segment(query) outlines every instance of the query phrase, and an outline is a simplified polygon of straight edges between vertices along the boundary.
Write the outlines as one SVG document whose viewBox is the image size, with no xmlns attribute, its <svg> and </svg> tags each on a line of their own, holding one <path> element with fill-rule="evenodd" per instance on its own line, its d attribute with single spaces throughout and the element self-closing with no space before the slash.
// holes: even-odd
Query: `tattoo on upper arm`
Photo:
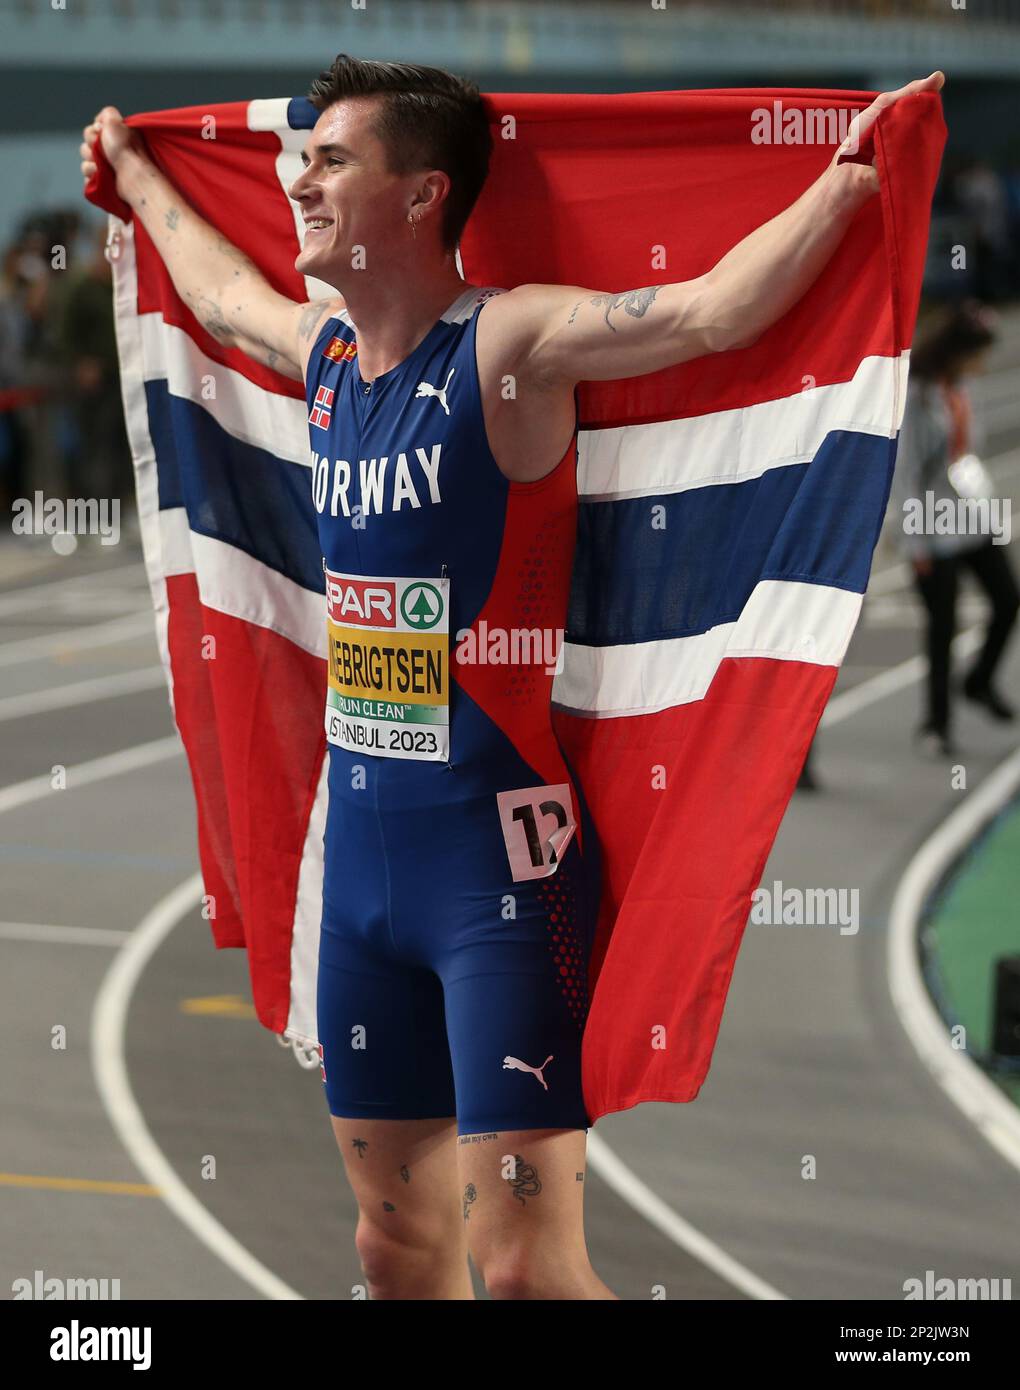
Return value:
<svg viewBox="0 0 1020 1390">
<path fill-rule="evenodd" d="M 221 306 L 215 301 L 204 295 L 199 295 L 194 306 L 195 315 L 211 335 L 218 340 L 225 342 L 232 337 L 232 331 L 224 316 Z"/>
<path fill-rule="evenodd" d="M 222 254 L 244 268 L 255 269 L 254 263 L 240 249 L 221 234 L 217 232 L 215 242 L 217 250 Z"/>
<path fill-rule="evenodd" d="M 281 356 L 278 351 L 262 337 L 253 340 L 265 350 L 265 363 L 274 370 Z"/>
<path fill-rule="evenodd" d="M 573 323 L 582 303 L 587 302 L 594 306 L 605 306 L 605 323 L 615 332 L 616 328 L 610 319 L 611 311 L 622 307 L 626 313 L 635 318 L 643 318 L 662 286 L 649 286 L 614 295 L 606 293 L 597 295 L 586 301 L 579 301 L 574 307 L 568 319 L 568 324 Z"/>
<path fill-rule="evenodd" d="M 302 340 L 310 337 L 318 321 L 326 308 L 326 301 L 312 301 L 304 309 L 298 321 L 298 335 Z"/>
</svg>

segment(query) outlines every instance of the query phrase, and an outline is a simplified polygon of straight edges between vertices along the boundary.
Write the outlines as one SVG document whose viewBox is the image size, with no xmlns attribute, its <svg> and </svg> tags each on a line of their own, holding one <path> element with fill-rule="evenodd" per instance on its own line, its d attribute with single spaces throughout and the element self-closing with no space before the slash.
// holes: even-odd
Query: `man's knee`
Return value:
<svg viewBox="0 0 1020 1390">
<path fill-rule="evenodd" d="M 368 1217 L 362 1212 L 355 1234 L 355 1244 L 371 1295 L 375 1297 L 405 1297 L 408 1289 L 428 1280 L 460 1253 L 455 1242 L 438 1234 L 431 1222 L 423 1229 L 406 1219 L 394 1222 Z"/>
<path fill-rule="evenodd" d="M 580 1251 L 571 1256 L 561 1243 L 552 1248 L 540 1241 L 504 1242 L 485 1251 L 477 1251 L 472 1246 L 472 1257 L 491 1298 L 498 1301 L 582 1297 L 586 1282 L 592 1273 L 586 1252 Z"/>
</svg>

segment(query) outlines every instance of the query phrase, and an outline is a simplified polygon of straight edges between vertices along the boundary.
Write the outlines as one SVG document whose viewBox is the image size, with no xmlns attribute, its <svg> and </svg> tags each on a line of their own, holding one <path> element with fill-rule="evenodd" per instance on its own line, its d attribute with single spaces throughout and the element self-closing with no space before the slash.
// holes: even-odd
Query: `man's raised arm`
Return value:
<svg viewBox="0 0 1020 1390">
<path fill-rule="evenodd" d="M 843 154 L 854 153 L 880 112 L 903 96 L 941 89 L 944 79 L 939 72 L 881 96 L 857 117 L 826 171 L 789 207 L 743 239 L 703 275 L 692 280 L 613 293 L 560 285 L 524 285 L 495 300 L 488 310 L 507 357 L 517 364 L 517 372 L 539 383 L 555 386 L 644 375 L 709 353 L 748 346 L 798 302 L 828 262 L 862 203 L 878 190 L 878 176 L 872 164 L 842 161 Z"/>
<path fill-rule="evenodd" d="M 84 130 L 81 151 L 83 176 L 87 181 L 96 170 L 91 148 L 100 134 L 104 152 L 115 172 L 119 194 L 142 222 L 162 258 L 179 295 L 210 334 L 222 345 L 239 347 L 246 354 L 292 379 L 302 380 L 308 355 L 321 324 L 344 305 L 341 297 L 298 303 L 274 290 L 252 261 L 195 212 L 149 158 L 138 135 L 126 126 L 117 108 L 106 106 Z"/>
</svg>

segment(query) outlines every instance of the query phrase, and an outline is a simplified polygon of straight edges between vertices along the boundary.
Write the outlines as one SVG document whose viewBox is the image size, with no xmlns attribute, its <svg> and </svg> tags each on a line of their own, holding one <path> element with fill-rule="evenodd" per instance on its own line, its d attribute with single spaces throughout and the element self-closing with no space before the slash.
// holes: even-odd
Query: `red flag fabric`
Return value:
<svg viewBox="0 0 1020 1390">
<path fill-rule="evenodd" d="M 586 794 L 603 849 L 603 893 L 583 1054 L 585 1104 L 592 1118 L 645 1101 L 691 1101 L 707 1074 L 737 951 L 763 867 L 858 616 L 891 480 L 925 255 L 930 204 L 945 134 L 937 96 L 905 98 L 878 117 L 873 136 L 881 193 L 862 208 L 826 270 L 800 302 L 753 345 L 638 378 L 579 386 L 578 533 L 563 670 L 554 683 L 554 727 Z M 102 155 L 87 196 L 114 214 L 115 294 L 125 408 L 136 468 L 142 534 L 164 662 L 196 792 L 199 852 L 218 945 L 246 947 L 258 1017 L 272 1030 L 313 1046 L 324 815 L 325 596 L 310 485 L 310 456 L 303 388 L 210 338 L 179 298 L 148 236 L 119 199 Z M 491 175 L 460 245 L 464 277 L 475 284 L 565 283 L 608 292 L 700 276 L 746 234 L 793 202 L 832 159 L 833 145 L 804 136 L 869 105 L 872 92 L 723 90 L 613 96 L 509 94 L 487 96 L 496 148 Z M 132 116 L 154 159 L 197 211 L 254 260 L 274 287 L 298 301 L 331 292 L 293 271 L 303 229 L 285 193 L 317 111 L 299 97 Z M 212 400 L 201 386 L 213 369 L 219 386 Z"/>
</svg>

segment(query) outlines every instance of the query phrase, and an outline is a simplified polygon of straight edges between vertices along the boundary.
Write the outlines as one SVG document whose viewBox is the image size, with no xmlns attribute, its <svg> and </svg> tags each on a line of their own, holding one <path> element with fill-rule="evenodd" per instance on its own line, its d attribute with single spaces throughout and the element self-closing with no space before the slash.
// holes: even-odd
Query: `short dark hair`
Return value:
<svg viewBox="0 0 1020 1390">
<path fill-rule="evenodd" d="M 424 168 L 442 169 L 452 179 L 442 221 L 442 239 L 447 250 L 455 247 L 487 177 L 492 144 L 487 114 L 477 84 L 441 69 L 402 63 L 362 60 L 341 53 L 312 83 L 307 98 L 320 113 L 339 100 L 380 95 L 383 99 L 373 130 L 386 149 L 391 173 L 406 174 Z"/>
</svg>

